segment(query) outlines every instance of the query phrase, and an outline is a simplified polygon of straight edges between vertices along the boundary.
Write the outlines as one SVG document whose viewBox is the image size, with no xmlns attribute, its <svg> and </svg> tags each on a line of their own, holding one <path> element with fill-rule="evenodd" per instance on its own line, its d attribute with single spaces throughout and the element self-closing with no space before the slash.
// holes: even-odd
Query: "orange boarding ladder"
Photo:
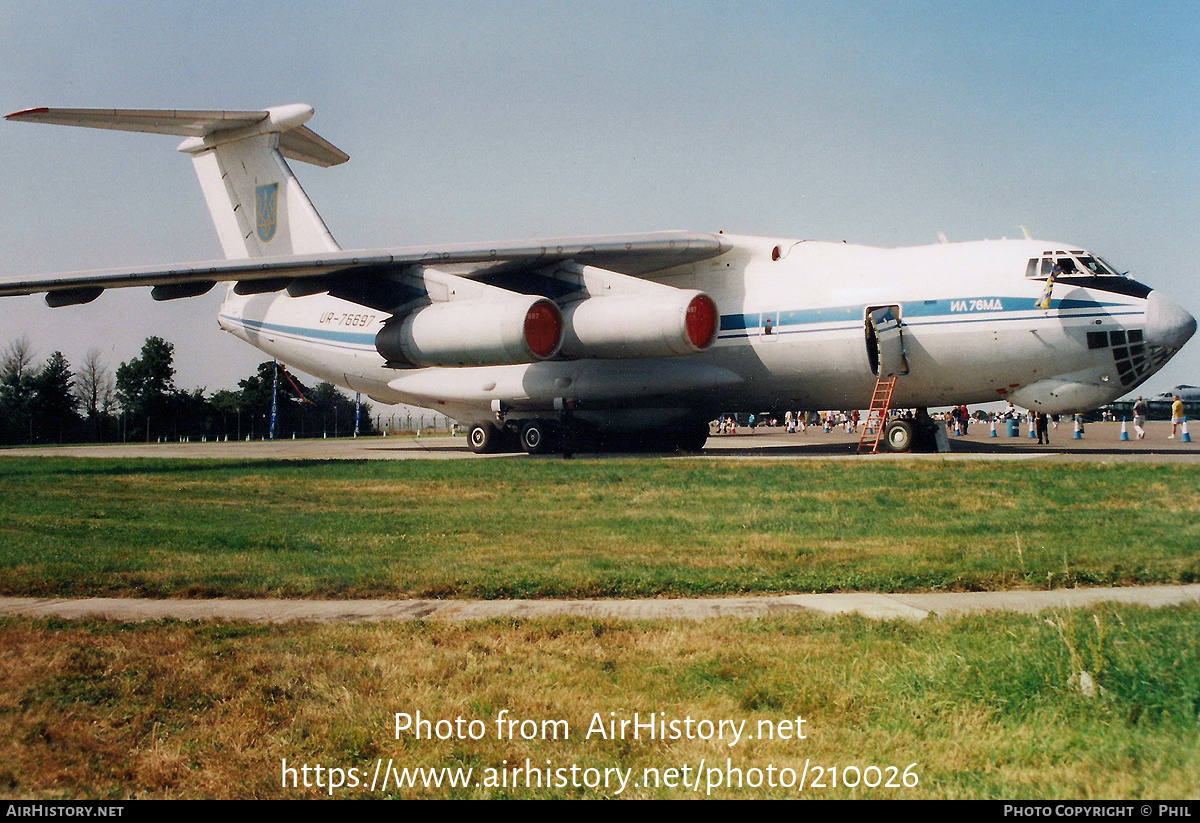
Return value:
<svg viewBox="0 0 1200 823">
<path fill-rule="evenodd" d="M 882 441 L 889 411 L 898 375 L 890 374 L 878 378 L 874 391 L 870 407 L 865 422 L 856 454 L 861 454 L 868 445 L 871 454 L 879 453 L 879 446 Z"/>
</svg>

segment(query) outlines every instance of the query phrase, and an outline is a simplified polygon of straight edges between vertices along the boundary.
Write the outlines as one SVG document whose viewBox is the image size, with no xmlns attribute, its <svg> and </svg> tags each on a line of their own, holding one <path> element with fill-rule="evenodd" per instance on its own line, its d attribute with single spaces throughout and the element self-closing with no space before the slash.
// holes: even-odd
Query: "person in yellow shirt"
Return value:
<svg viewBox="0 0 1200 823">
<path fill-rule="evenodd" d="M 1178 428 L 1184 424 L 1184 404 L 1179 395 L 1175 395 L 1171 408 L 1172 426 L 1172 432 L 1168 439 L 1174 439 Z"/>
</svg>

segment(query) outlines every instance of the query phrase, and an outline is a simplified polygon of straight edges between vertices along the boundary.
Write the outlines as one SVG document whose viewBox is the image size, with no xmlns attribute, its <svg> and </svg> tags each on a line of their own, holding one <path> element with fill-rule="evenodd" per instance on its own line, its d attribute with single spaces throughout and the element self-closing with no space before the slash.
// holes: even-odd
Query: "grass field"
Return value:
<svg viewBox="0 0 1200 823">
<path fill-rule="evenodd" d="M 0 620 L 0 794 L 12 798 L 328 797 L 329 769 L 343 769 L 338 797 L 696 797 L 1034 798 L 1195 798 L 1200 791 L 1200 608 L 1106 608 L 1032 616 L 992 615 L 912 623 L 794 615 L 771 619 L 641 623 L 563 619 L 462 624 L 401 623 L 324 626 L 263 626 L 167 623 L 147 625 Z M 594 721 L 631 719 L 634 712 L 664 720 L 740 723 L 751 739 L 699 739 L 703 726 L 677 740 L 587 737 Z M 466 786 L 369 787 L 378 762 L 386 769 L 472 769 Z M 481 739 L 416 739 L 412 732 L 395 733 L 395 714 L 419 712 L 424 719 L 478 721 Z M 515 730 L 498 740 L 496 718 L 536 721 L 528 741 Z M 539 787 L 522 771 L 527 761 L 553 778 Z M 566 721 L 558 740 L 541 722 Z M 285 788 L 285 762 L 298 771 Z M 607 789 L 599 780 L 605 769 L 615 780 Z M 612 769 L 629 779 L 622 789 Z M 317 786 L 316 765 L 327 771 Z"/>
<path fill-rule="evenodd" d="M 675 460 L 406 461 L 365 463 L 219 462 L 6 458 L 0 464 L 0 593 L 26 595 L 362 597 L 559 597 L 660 596 L 758 592 L 959 590 L 1200 581 L 1200 469 L 1188 465 L 923 462 L 854 463 Z"/>
<path fill-rule="evenodd" d="M 323 797 L 362 797 L 578 797 L 1193 798 L 1200 794 L 1200 606 L 1156 610 L 1107 606 L 1083 611 L 888 622 L 803 615 L 693 622 L 554 619 L 455 624 L 411 622 L 327 626 L 0 620 L 0 795 L 15 798 Z M 155 596 L 641 596 L 757 592 L 1065 587 L 1093 583 L 1190 582 L 1200 579 L 1200 470 L 1185 465 L 661 460 L 537 460 L 339 463 L 12 459 L 0 460 L 0 590 L 5 594 Z M 634 720 L 634 713 L 692 731 L 669 740 L 600 737 L 593 724 Z M 395 730 L 397 714 L 461 722 L 480 739 L 415 737 Z M 501 739 L 496 720 L 533 721 Z M 740 737 L 706 740 L 700 720 Z"/>
</svg>

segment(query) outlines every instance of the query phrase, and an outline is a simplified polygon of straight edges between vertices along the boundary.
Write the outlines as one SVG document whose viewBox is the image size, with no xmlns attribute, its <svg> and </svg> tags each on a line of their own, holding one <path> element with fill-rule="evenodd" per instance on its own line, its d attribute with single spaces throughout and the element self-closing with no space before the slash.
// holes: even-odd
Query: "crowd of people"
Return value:
<svg viewBox="0 0 1200 823">
<path fill-rule="evenodd" d="M 740 425 L 754 431 L 761 426 L 771 428 L 782 427 L 786 433 L 806 433 L 810 427 L 820 428 L 824 432 L 843 431 L 847 433 L 857 433 L 866 421 L 866 411 L 854 410 L 829 410 L 816 412 L 786 411 L 781 419 L 773 415 L 741 415 L 727 414 L 711 422 L 711 429 L 716 435 L 737 434 Z M 1036 436 L 1039 444 L 1050 444 L 1050 431 L 1058 428 L 1064 416 L 1020 409 L 1010 401 L 1002 411 L 969 411 L 966 405 L 960 405 L 931 415 L 933 420 L 945 422 L 948 432 L 959 437 L 967 435 L 972 421 L 992 426 L 1006 425 L 1010 421 L 1030 426 L 1030 436 Z M 1139 396 L 1133 406 L 1133 423 L 1137 440 L 1145 439 L 1148 402 Z M 1173 439 L 1180 433 L 1185 421 L 1184 404 L 1177 394 L 1171 408 L 1172 429 L 1168 439 Z M 894 409 L 889 412 L 889 419 L 915 416 L 912 409 Z M 1075 429 L 1082 433 L 1085 429 L 1082 417 L 1075 414 L 1072 418 Z"/>
</svg>

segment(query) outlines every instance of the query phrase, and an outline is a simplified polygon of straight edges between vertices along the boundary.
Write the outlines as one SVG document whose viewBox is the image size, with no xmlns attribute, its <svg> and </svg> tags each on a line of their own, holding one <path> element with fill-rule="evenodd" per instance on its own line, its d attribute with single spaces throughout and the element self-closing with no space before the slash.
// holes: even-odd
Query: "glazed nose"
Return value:
<svg viewBox="0 0 1200 823">
<path fill-rule="evenodd" d="M 1193 335 L 1197 329 L 1197 320 L 1185 310 L 1161 295 L 1156 289 L 1147 296 L 1145 312 L 1145 327 L 1146 337 L 1149 344 L 1159 346 L 1172 350 L 1179 350 Z"/>
</svg>

